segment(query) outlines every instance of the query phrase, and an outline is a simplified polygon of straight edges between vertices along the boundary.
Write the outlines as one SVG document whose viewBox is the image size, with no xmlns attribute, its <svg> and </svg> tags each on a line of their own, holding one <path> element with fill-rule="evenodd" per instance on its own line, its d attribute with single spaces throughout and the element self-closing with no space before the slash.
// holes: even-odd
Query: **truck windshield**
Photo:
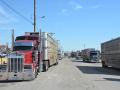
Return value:
<svg viewBox="0 0 120 90">
<path fill-rule="evenodd" d="M 99 52 L 97 51 L 92 51 L 91 50 L 90 55 L 99 55 Z"/>
<path fill-rule="evenodd" d="M 16 46 L 12 49 L 15 51 L 24 50 L 32 50 L 32 47 L 34 46 Z"/>
<path fill-rule="evenodd" d="M 15 40 L 26 40 L 26 37 L 24 36 L 20 36 L 15 38 L 17 39 Z"/>
<path fill-rule="evenodd" d="M 18 36 L 20 37 L 16 37 L 16 41 L 19 40 L 37 40 L 40 39 L 36 36 L 32 37 L 33 36 Z"/>
<path fill-rule="evenodd" d="M 95 53 L 89 53 L 92 55 L 97 55 L 97 52 L 93 52 Z"/>
</svg>

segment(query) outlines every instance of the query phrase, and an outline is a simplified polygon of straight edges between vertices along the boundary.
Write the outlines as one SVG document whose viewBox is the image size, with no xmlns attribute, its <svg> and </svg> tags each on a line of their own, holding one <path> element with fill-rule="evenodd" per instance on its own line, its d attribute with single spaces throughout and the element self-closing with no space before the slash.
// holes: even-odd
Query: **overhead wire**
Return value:
<svg viewBox="0 0 120 90">
<path fill-rule="evenodd" d="M 10 9 L 15 13 L 25 20 L 29 23 L 33 25 L 34 25 L 34 23 L 26 17 L 16 10 L 9 5 L 9 4 L 2 0 L 0 0 L 0 2 L 1 2 Z"/>
<path fill-rule="evenodd" d="M 0 0 L 3 4 L 13 11 L 15 13 L 18 15 L 22 18 L 29 23 L 34 26 L 34 23 L 26 17 L 16 10 L 12 7 L 6 2 L 4 0 Z M 39 31 L 39 29 L 36 25 L 36 29 L 38 29 Z"/>
</svg>

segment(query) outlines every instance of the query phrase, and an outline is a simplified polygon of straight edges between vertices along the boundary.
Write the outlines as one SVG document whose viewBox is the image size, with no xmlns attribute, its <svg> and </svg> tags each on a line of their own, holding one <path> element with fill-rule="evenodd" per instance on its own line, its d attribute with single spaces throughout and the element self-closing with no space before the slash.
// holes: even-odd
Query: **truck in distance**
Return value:
<svg viewBox="0 0 120 90">
<path fill-rule="evenodd" d="M 84 62 L 100 62 L 100 51 L 98 50 L 93 49 L 95 48 L 87 48 L 89 49 L 85 49 L 81 51 L 81 57 L 82 57 Z"/>
</svg>

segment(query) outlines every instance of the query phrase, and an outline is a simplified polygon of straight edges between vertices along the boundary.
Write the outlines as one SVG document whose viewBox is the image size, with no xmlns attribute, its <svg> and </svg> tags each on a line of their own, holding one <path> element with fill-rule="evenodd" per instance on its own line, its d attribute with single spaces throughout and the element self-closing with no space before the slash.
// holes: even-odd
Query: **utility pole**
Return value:
<svg viewBox="0 0 120 90">
<path fill-rule="evenodd" d="M 36 0 L 34 0 L 34 32 L 36 32 Z"/>
<path fill-rule="evenodd" d="M 14 43 L 14 28 L 12 31 L 12 36 L 11 34 L 12 38 L 12 47 L 11 47 L 13 51 Z"/>
</svg>

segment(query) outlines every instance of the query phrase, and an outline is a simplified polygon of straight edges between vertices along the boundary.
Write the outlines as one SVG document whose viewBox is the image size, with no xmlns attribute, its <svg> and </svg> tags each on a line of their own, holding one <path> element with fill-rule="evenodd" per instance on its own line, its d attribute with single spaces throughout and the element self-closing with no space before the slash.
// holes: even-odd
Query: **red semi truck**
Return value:
<svg viewBox="0 0 120 90">
<path fill-rule="evenodd" d="M 24 74 L 26 77 L 26 79 L 30 80 L 28 79 L 33 79 L 37 77 L 38 72 L 39 68 L 39 57 L 38 59 L 39 55 L 38 52 L 39 54 L 39 52 L 36 47 L 36 43 L 37 45 L 36 41 L 30 40 L 16 40 L 14 44 L 14 49 L 12 50 L 16 51 L 17 54 L 23 54 L 24 56 L 24 63 L 23 61 L 24 68 Z M 26 36 L 25 36 L 26 38 L 28 37 Z M 28 72 L 30 73 L 27 73 Z"/>
<path fill-rule="evenodd" d="M 36 78 L 38 73 L 38 72 L 43 71 L 47 71 L 49 67 L 53 65 L 58 63 L 58 45 L 57 40 L 54 39 L 49 33 L 43 32 L 42 33 L 36 32 L 37 33 L 31 32 L 26 32 L 25 35 L 16 37 L 14 44 L 13 51 L 14 53 L 7 56 L 6 59 L 7 59 L 6 72 L 4 76 L 1 71 L 0 74 L 0 80 L 32 80 Z M 5 76 L 7 77 L 4 77 Z"/>
</svg>

